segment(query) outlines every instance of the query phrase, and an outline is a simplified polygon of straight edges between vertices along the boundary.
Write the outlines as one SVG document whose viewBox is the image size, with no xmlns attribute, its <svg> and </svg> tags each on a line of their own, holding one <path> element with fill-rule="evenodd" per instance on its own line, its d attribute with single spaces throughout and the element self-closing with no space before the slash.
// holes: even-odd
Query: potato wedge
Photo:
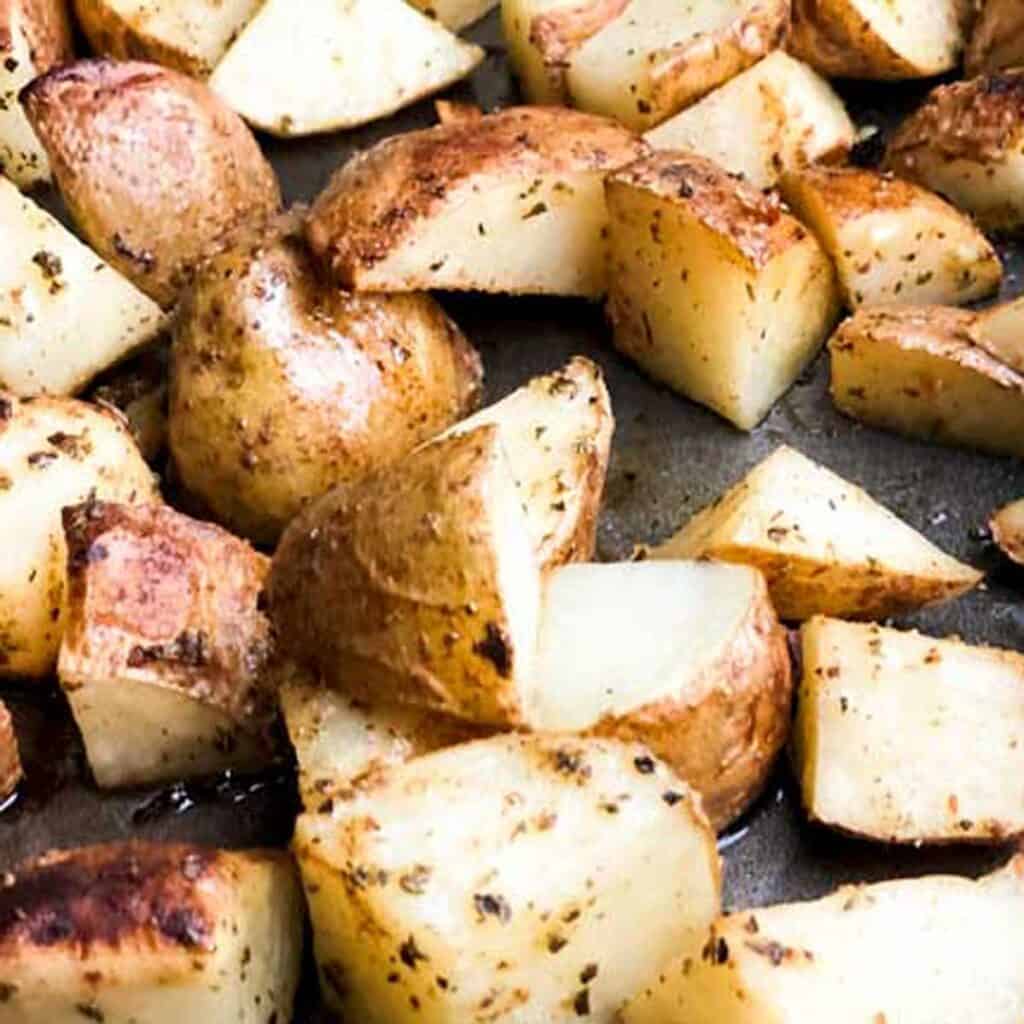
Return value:
<svg viewBox="0 0 1024 1024">
<path fill-rule="evenodd" d="M 614 427 L 612 407 L 601 370 L 587 358 L 575 357 L 559 371 L 534 379 L 504 399 L 466 419 L 444 435 L 465 434 L 485 424 L 496 424 L 526 512 L 528 530 L 542 570 L 573 561 L 589 561 L 594 555 L 597 523 L 603 497 Z"/>
<path fill-rule="evenodd" d="M 66 614 L 66 548 L 61 522 L 61 508 L 84 501 L 92 494 L 100 500 L 140 503 L 160 501 L 153 477 L 119 414 L 70 399 L 40 398 L 22 400 L 0 393 L 0 523 L 17 524 L 17 543 L 0 544 L 0 677 L 45 677 L 56 665 Z"/>
<path fill-rule="evenodd" d="M 371 784 L 381 770 L 440 749 L 484 737 L 490 730 L 425 708 L 387 703 L 367 703 L 320 686 L 306 674 L 290 669 L 278 695 L 284 720 L 298 762 L 300 795 L 306 811 L 326 810 L 326 802 L 338 793 L 344 800 L 352 789 Z"/>
<path fill-rule="evenodd" d="M 275 213 L 280 204 L 279 188 L 273 172 L 246 126 L 202 84 L 174 71 L 149 64 L 92 59 L 64 66 L 34 80 L 22 93 L 24 109 L 48 152 L 57 184 L 84 239 L 141 290 L 164 306 L 171 305 L 201 259 L 211 254 L 235 228 Z"/>
<path fill-rule="evenodd" d="M 165 450 L 167 441 L 167 415 L 166 350 L 160 346 L 145 351 L 135 358 L 118 367 L 110 374 L 105 376 L 92 393 L 91 400 L 98 404 L 110 406 L 120 411 L 127 421 L 133 436 L 144 458 L 151 464 L 156 463 Z"/>
<path fill-rule="evenodd" d="M 67 396 L 78 392 L 101 372 L 158 336 L 167 326 L 161 308 L 94 253 L 31 199 L 21 195 L 12 183 L 0 177 L 0 223 L 5 241 L 0 259 L 0 388 L 22 395 L 45 393 Z"/>
<path fill-rule="evenodd" d="M 789 0 L 698 0 L 683 5 L 666 0 L 574 0 L 503 0 L 505 35 L 510 41 L 510 56 L 528 98 L 534 103 L 569 102 L 581 109 L 611 117 L 639 131 L 649 128 L 706 95 L 780 45 L 789 23 Z"/>
<path fill-rule="evenodd" d="M 862 169 L 813 167 L 782 178 L 781 192 L 798 217 L 813 230 L 836 265 L 846 307 L 886 304 L 925 305 L 929 304 L 966 305 L 997 292 L 1002 278 L 1002 265 L 993 247 L 969 219 L 936 195 L 893 176 Z"/>
<path fill-rule="evenodd" d="M 970 214 L 986 231 L 1017 231 L 1024 223 L 1024 70 L 1016 70 L 935 88 L 921 107 L 903 123 L 889 141 L 884 166 L 895 173 L 939 193 Z"/>
<path fill-rule="evenodd" d="M 68 609 L 57 674 L 83 738 L 92 774 L 100 788 L 138 786 L 211 774 L 228 769 L 258 769 L 272 756 L 267 732 L 274 709 L 265 671 L 271 644 L 269 622 L 257 607 L 270 561 L 220 528 L 193 520 L 166 506 L 134 506 L 88 502 L 64 509 L 63 518 L 68 554 Z"/>
<path fill-rule="evenodd" d="M 986 308 L 978 313 L 976 328 L 973 337 L 975 343 L 1000 361 L 1020 373 L 1024 373 L 1024 296 Z"/>
<path fill-rule="evenodd" d="M 1016 1024 L 1020 1017 L 1024 964 L 1017 953 L 1024 938 L 1024 858 L 1016 857 L 1004 868 L 978 881 L 944 875 L 844 888 L 821 900 L 741 912 L 720 919 L 711 929 L 701 957 L 682 956 L 664 971 L 656 984 L 638 996 L 622 1014 L 622 1024 L 763 1024 L 787 1021 L 827 1021 L 831 1024 L 881 1024 L 886 1021 L 902 1024 Z"/>
<path fill-rule="evenodd" d="M 817 352 L 837 317 L 838 298 L 833 267 L 814 237 L 782 208 L 781 204 L 697 155 L 662 151 L 618 171 L 608 179 L 611 266 L 608 308 L 616 346 L 656 378 L 688 397 L 706 405 L 742 429 L 754 428 Z"/>
<path fill-rule="evenodd" d="M 441 125 L 386 140 L 344 164 L 312 207 L 307 232 L 312 248 L 344 288 L 399 291 L 441 289 L 599 297 L 606 289 L 605 245 L 601 236 L 608 223 L 602 183 L 606 173 L 642 154 L 644 143 L 610 121 L 562 109 L 511 108 L 476 121 Z"/>
<path fill-rule="evenodd" d="M 0 0 L 0 172 L 20 188 L 28 188 L 52 180 L 47 155 L 19 103 L 19 93 L 33 78 L 72 58 L 71 30 L 64 0 Z"/>
<path fill-rule="evenodd" d="M 252 125 L 280 137 L 302 136 L 358 126 L 388 115 L 471 74 L 484 57 L 484 50 L 455 36 L 402 0 L 305 0 L 298 18 L 292 0 L 267 0 L 217 66 L 209 86 Z"/>
<path fill-rule="evenodd" d="M 414 6 L 430 17 L 438 21 L 451 31 L 456 32 L 477 22 L 499 4 L 500 0 L 410 0 Z"/>
<path fill-rule="evenodd" d="M 966 75 L 972 76 L 1024 65 L 1024 8 L 1015 0 L 985 0 L 981 7 L 981 12 L 971 34 L 964 61 Z"/>
<path fill-rule="evenodd" d="M 792 685 L 786 640 L 759 572 L 745 567 L 689 562 L 643 562 L 568 566 L 557 570 L 546 583 L 537 664 L 538 696 L 529 724 L 542 731 L 583 733 L 643 743 L 702 795 L 704 809 L 717 831 L 739 816 L 759 795 L 789 734 Z"/>
<path fill-rule="evenodd" d="M 800 170 L 815 162 L 843 161 L 855 142 L 855 128 L 843 104 L 827 81 L 806 65 L 777 50 L 697 103 L 648 132 L 645 138 L 654 149 L 684 149 L 711 159 L 733 174 L 742 174 L 755 188 L 773 187 L 784 172 Z M 744 124 L 745 131 L 737 131 L 737 124 Z"/>
<path fill-rule="evenodd" d="M 1024 564 L 1024 498 L 1002 508 L 994 515 L 990 523 L 993 538 L 1002 551 L 1011 559 L 1019 564 Z"/>
<path fill-rule="evenodd" d="M 267 231 L 240 239 L 200 269 L 181 301 L 172 350 L 169 420 L 170 444 L 182 482 L 233 530 L 260 543 L 273 544 L 298 510 L 339 483 L 355 481 L 392 462 L 477 408 L 483 371 L 477 353 L 440 307 L 428 295 L 351 295 L 321 281 L 304 249 L 298 219 L 290 216 Z"/>
<path fill-rule="evenodd" d="M 957 64 L 965 43 L 961 0 L 929 0 L 925 5 L 913 0 L 793 0 L 792 27 L 787 46 L 792 54 L 828 76 L 874 79 L 909 79 L 930 77 L 953 69 Z"/>
<path fill-rule="evenodd" d="M 416 1021 L 526 1020 L 565 1024 L 584 1018 L 609 1024 L 621 1003 L 654 973 L 672 951 L 692 948 L 695 955 L 719 904 L 719 858 L 698 798 L 641 746 L 617 742 L 533 736 L 500 736 L 429 755 L 383 771 L 370 789 L 346 803 L 335 801 L 332 814 L 300 817 L 294 844 L 309 899 L 324 994 L 329 1007 L 359 1024 L 411 1024 Z"/>
<path fill-rule="evenodd" d="M 758 465 L 730 491 L 694 517 L 673 538 L 647 553 L 651 559 L 705 558 L 754 566 L 764 573 L 775 609 L 784 621 L 801 621 L 819 613 L 861 619 L 883 619 L 958 597 L 980 583 L 982 574 L 950 557 L 862 490 L 793 449 L 783 445 Z"/>
<path fill-rule="evenodd" d="M 831 397 L 841 412 L 871 425 L 936 442 L 979 449 L 993 454 L 1024 456 L 1024 377 L 991 356 L 976 344 L 976 317 L 969 312 L 939 307 L 884 307 L 861 311 L 842 325 L 831 341 Z"/>
<path fill-rule="evenodd" d="M 480 723 L 519 724 L 533 698 L 533 669 L 540 601 L 540 573 L 526 524 L 522 502 L 501 446 L 499 429 L 492 424 L 426 447 L 361 484 L 334 489 L 290 524 L 275 554 L 269 584 L 270 608 L 282 655 L 320 674 L 328 685 L 371 701 L 416 703 Z"/>
<path fill-rule="evenodd" d="M 293 866 L 286 854 L 266 851 L 231 852 L 194 846 L 124 843 L 47 854 L 10 872 L 0 893 L 0 982 L 6 997 L 0 1003 L 0 1024 L 81 1024 L 82 1020 L 111 1024 L 180 1024 L 183 1020 L 253 1024 L 289 1020 L 298 983 L 303 940 L 302 897 Z"/>
<path fill-rule="evenodd" d="M 7 707 L 0 700 L 0 801 L 10 797 L 17 787 L 23 775 L 18 742 L 12 718 Z"/>
<path fill-rule="evenodd" d="M 816 617 L 802 627 L 803 670 L 794 735 L 795 762 L 805 808 L 812 819 L 849 833 L 891 843 L 1001 842 L 1024 831 L 1024 655 L 880 627 Z"/>
<path fill-rule="evenodd" d="M 198 78 L 207 78 L 239 33 L 260 7 L 262 0 L 74 0 L 75 13 L 93 51 L 100 55 L 121 60 L 144 60 L 167 66 Z"/>
</svg>

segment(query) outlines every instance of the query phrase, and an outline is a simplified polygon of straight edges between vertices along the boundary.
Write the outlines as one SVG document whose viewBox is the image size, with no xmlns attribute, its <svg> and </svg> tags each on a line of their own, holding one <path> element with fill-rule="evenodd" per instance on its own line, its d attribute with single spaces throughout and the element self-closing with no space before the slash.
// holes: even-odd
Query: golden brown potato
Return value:
<svg viewBox="0 0 1024 1024">
<path fill-rule="evenodd" d="M 6 706 L 0 700 L 0 800 L 6 799 L 13 793 L 22 777 L 22 769 L 19 748 L 12 718 Z"/>
<path fill-rule="evenodd" d="M 975 448 L 986 452 L 1024 457 L 1024 376 L 998 361 L 975 343 L 976 317 L 970 312 L 940 307 L 879 307 L 860 311 L 841 326 L 830 343 L 831 359 L 831 395 L 838 408 L 849 416 L 875 426 L 937 442 Z"/>
<path fill-rule="evenodd" d="M 1000 361 L 1020 373 L 1024 373 L 1024 296 L 989 307 L 978 313 L 972 340 Z"/>
<path fill-rule="evenodd" d="M 123 60 L 144 60 L 167 66 L 199 78 L 208 77 L 235 37 L 260 6 L 262 0 L 73 0 L 77 19 L 92 48 L 98 55 Z"/>
<path fill-rule="evenodd" d="M 188 845 L 130 842 L 48 853 L 7 872 L 0 896 L 0 1024 L 181 1024 L 186 1021 L 261 1024 L 290 1021 L 301 966 L 303 938 L 303 899 L 294 867 L 286 854 L 274 851 L 227 851 Z"/>
<path fill-rule="evenodd" d="M 275 543 L 285 525 L 307 502 L 339 483 L 355 481 L 390 463 L 474 410 L 479 400 L 482 372 L 478 355 L 438 305 L 426 295 L 353 295 L 323 283 L 310 263 L 294 218 L 286 218 L 272 230 L 239 240 L 203 267 L 182 297 L 172 352 L 169 427 L 171 449 L 183 483 L 233 530 L 262 543 Z"/>
<path fill-rule="evenodd" d="M 1008 557 L 1019 564 L 1024 564 L 1024 498 L 1011 503 L 998 511 L 991 520 L 990 525 L 994 541 Z"/>
<path fill-rule="evenodd" d="M 814 231 L 835 263 L 846 305 L 853 310 L 864 305 L 894 304 L 921 305 L 931 304 L 966 305 L 998 291 L 1003 269 L 994 248 L 969 219 L 937 196 L 909 182 L 869 170 L 849 168 L 813 167 L 782 177 L 781 192 L 798 217 Z"/>
<path fill-rule="evenodd" d="M 271 641 L 269 623 L 258 607 L 269 560 L 218 527 L 192 520 L 166 506 L 134 506 L 89 502 L 63 510 L 64 529 L 68 550 L 68 612 L 58 665 L 58 676 L 84 740 L 93 775 L 100 787 L 134 786 L 209 774 L 229 768 L 257 769 L 271 756 L 266 730 L 274 710 L 265 672 Z"/>
<path fill-rule="evenodd" d="M 501 446 L 499 428 L 492 424 L 421 448 L 398 464 L 359 484 L 335 488 L 291 522 L 275 554 L 268 587 L 271 615 L 282 654 L 320 675 L 328 685 L 367 699 L 416 703 L 482 723 L 519 724 L 530 699 L 540 604 L 540 574 L 519 492 Z"/>
<path fill-rule="evenodd" d="M 602 183 L 607 172 L 639 156 L 646 148 L 640 140 L 610 120 L 557 108 L 513 108 L 475 120 L 444 124 L 388 139 L 346 162 L 313 205 L 306 232 L 314 251 L 342 286 L 359 290 L 411 291 L 430 288 L 597 297 L 605 292 L 607 272 L 603 234 L 608 222 Z"/>
<path fill-rule="evenodd" d="M 763 461 L 726 494 L 698 514 L 667 542 L 647 553 L 653 559 L 706 558 L 754 566 L 764 572 L 775 608 L 785 621 L 800 621 L 820 613 L 852 618 L 883 619 L 961 596 L 980 582 L 981 574 L 944 553 L 862 490 L 785 445 Z"/>
<path fill-rule="evenodd" d="M 20 90 L 35 77 L 72 58 L 71 30 L 64 0 L 0 0 L 0 172 L 22 189 L 51 180 L 50 168 L 46 153 L 24 113 L 18 99 Z"/>
<path fill-rule="evenodd" d="M 888 144 L 885 168 L 941 194 L 972 215 L 984 230 L 1015 231 L 1024 223 L 1024 70 L 1015 70 L 935 88 L 922 106 L 901 125 Z"/>
<path fill-rule="evenodd" d="M 91 495 L 98 499 L 128 503 L 150 503 L 160 501 L 153 477 L 136 446 L 122 417 L 115 410 L 101 409 L 75 400 L 40 397 L 23 401 L 0 393 L 0 524 L 16 524 L 16 543 L 0 543 L 0 677 L 44 677 L 55 667 L 66 615 L 66 547 L 61 521 L 62 508 L 85 501 Z"/>
<path fill-rule="evenodd" d="M 954 69 L 964 45 L 962 0 L 849 0 L 793 0 L 793 22 L 788 47 L 793 54 L 829 76 L 874 79 L 902 79 L 930 77 Z"/>
<path fill-rule="evenodd" d="M 55 179 L 82 235 L 106 260 L 162 305 L 171 305 L 201 259 L 213 252 L 236 227 L 273 214 L 281 204 L 277 180 L 247 126 L 203 85 L 175 71 L 144 63 L 89 60 L 58 68 L 32 82 L 22 94 L 25 110 L 49 155 Z"/>
<path fill-rule="evenodd" d="M 971 76 L 1024 65 L 1024 7 L 1016 0 L 984 0 L 979 17 L 974 27 L 965 55 L 965 73 Z"/>
</svg>

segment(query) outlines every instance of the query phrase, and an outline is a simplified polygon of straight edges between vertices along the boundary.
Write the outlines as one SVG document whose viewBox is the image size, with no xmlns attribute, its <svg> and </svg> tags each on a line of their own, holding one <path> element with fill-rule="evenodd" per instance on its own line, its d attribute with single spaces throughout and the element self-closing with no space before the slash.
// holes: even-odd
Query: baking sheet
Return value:
<svg viewBox="0 0 1024 1024">
<path fill-rule="evenodd" d="M 501 397 L 534 375 L 550 371 L 575 354 L 585 354 L 603 367 L 614 403 L 617 429 L 599 540 L 600 558 L 625 558 L 635 543 L 659 541 L 783 442 L 790 444 L 860 485 L 950 553 L 991 573 L 985 585 L 963 600 L 903 621 L 930 632 L 1016 648 L 1024 645 L 1024 571 L 1010 568 L 993 547 L 984 526 L 995 507 L 1024 494 L 1024 464 L 917 443 L 864 428 L 838 415 L 827 397 L 827 356 L 820 357 L 757 430 L 748 435 L 654 383 L 613 351 L 599 310 L 577 301 L 452 297 L 444 303 L 484 356 L 489 400 Z M 0 870 L 47 849 L 129 837 L 181 840 L 237 847 L 287 843 L 298 804 L 291 765 L 283 761 L 258 778 L 230 778 L 128 794 L 100 795 L 90 784 L 79 744 L 62 700 L 44 686 L 0 687 L 12 709 L 24 749 L 28 780 L 18 796 L 0 815 Z M 744 907 L 822 895 L 840 883 L 943 871 L 977 874 L 1004 860 L 1008 851 L 898 849 L 839 837 L 804 822 L 788 767 L 782 764 L 762 800 L 723 840 L 726 907 Z M 294 142 L 264 140 L 289 201 L 310 201 L 348 154 L 386 136 L 434 122 L 429 101 L 358 132 Z M 449 94 L 491 108 L 518 100 L 503 51 L 497 17 L 492 15 L 468 34 L 488 48 L 488 58 L 476 75 Z M 857 123 L 890 125 L 915 104 L 925 90 L 920 86 L 842 86 Z M 999 246 L 1007 268 L 1004 296 L 1021 292 L 1022 252 L 1012 245 Z M 317 1021 L 312 985 L 308 985 L 295 1024 Z M 859 154 L 868 161 L 878 148 L 867 143 Z"/>
</svg>

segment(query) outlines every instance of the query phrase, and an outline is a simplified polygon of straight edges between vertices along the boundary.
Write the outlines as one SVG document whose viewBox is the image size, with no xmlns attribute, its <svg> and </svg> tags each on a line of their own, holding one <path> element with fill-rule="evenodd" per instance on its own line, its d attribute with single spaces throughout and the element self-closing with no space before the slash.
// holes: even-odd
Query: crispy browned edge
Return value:
<svg viewBox="0 0 1024 1024">
<path fill-rule="evenodd" d="M 273 697 L 266 669 L 272 646 L 269 622 L 258 606 L 270 560 L 217 526 L 192 520 L 167 506 L 119 504 L 91 501 L 63 509 L 63 522 L 68 551 L 68 614 L 61 655 L 61 683 L 72 690 L 92 675 L 147 678 L 217 706 L 248 729 L 257 730 L 273 718 Z M 145 620 L 154 633 L 160 633 L 162 617 L 176 624 L 181 610 L 163 605 L 158 592 L 160 578 L 183 577 L 189 590 L 189 627 L 169 642 L 154 644 L 138 632 L 137 622 Z M 108 572 L 109 549 L 116 546 L 130 549 L 140 571 L 136 579 L 126 578 L 124 561 L 115 555 L 114 577 Z M 98 608 L 92 590 L 118 597 Z"/>
<path fill-rule="evenodd" d="M 0 800 L 10 796 L 17 786 L 23 775 L 18 743 L 12 718 L 6 705 L 0 700 Z"/>
<path fill-rule="evenodd" d="M 353 157 L 335 173 L 326 189 L 313 204 L 307 224 L 307 237 L 312 249 L 344 287 L 357 286 L 360 273 L 385 259 L 423 223 L 443 210 L 449 199 L 469 182 L 499 175 L 520 176 L 548 174 L 603 173 L 632 160 L 647 150 L 642 140 L 608 119 L 560 108 L 516 107 L 475 119 L 462 119 L 390 138 Z"/>
<path fill-rule="evenodd" d="M 790 214 L 774 192 L 762 192 L 737 176 L 730 174 L 712 161 L 688 152 L 661 151 L 651 153 L 611 174 L 606 182 L 609 191 L 626 188 L 643 191 L 675 205 L 686 208 L 689 213 L 717 233 L 729 239 L 752 265 L 760 269 L 795 244 L 810 236 L 809 232 Z"/>
<path fill-rule="evenodd" d="M 591 730 L 591 734 L 641 742 L 672 767 L 677 774 L 702 794 L 704 809 L 716 830 L 720 831 L 742 814 L 760 794 L 790 733 L 793 687 L 787 635 L 772 607 L 762 575 L 752 569 L 757 579 L 754 600 L 725 661 L 709 667 L 683 694 L 668 697 L 622 715 L 606 717 Z"/>
<path fill-rule="evenodd" d="M 72 59 L 72 35 L 70 22 L 64 0 L 0 0 L 0 54 L 10 50 L 13 41 L 11 24 L 15 9 L 21 12 L 20 27 L 27 41 L 32 58 L 33 68 L 38 75 Z"/>
<path fill-rule="evenodd" d="M 915 177 L 916 153 L 921 150 L 949 162 L 961 159 L 981 163 L 1001 160 L 1011 149 L 1019 149 L 1024 131 L 1024 70 L 1015 70 L 936 87 L 921 106 L 903 123 L 890 140 L 885 159 L 886 168 L 911 179 Z"/>
<path fill-rule="evenodd" d="M 191 845 L 133 841 L 51 852 L 21 865 L 5 876 L 0 887 L 0 982 L 6 966 L 33 952 L 58 952 L 86 959 L 92 954 L 107 949 L 125 951 L 125 947 L 146 951 L 163 949 L 198 958 L 216 952 L 216 937 L 223 910 L 215 890 L 219 886 L 232 886 L 241 860 L 285 863 L 286 854 L 269 851 L 228 852 Z M 94 983 L 101 986 L 104 980 L 101 976 Z"/>
</svg>

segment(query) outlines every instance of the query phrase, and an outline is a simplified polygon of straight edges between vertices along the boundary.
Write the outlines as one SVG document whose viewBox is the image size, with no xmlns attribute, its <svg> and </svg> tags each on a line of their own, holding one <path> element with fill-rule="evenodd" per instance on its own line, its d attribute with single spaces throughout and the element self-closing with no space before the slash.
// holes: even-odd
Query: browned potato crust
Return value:
<svg viewBox="0 0 1024 1024">
<path fill-rule="evenodd" d="M 24 17 L 23 25 L 33 56 L 33 66 L 39 74 L 70 59 L 72 52 L 71 28 L 65 3 L 61 0 L 0 0 L 0 53 L 4 48 L 4 36 L 13 11 L 18 9 Z"/>
<path fill-rule="evenodd" d="M 211 253 L 237 226 L 268 216 L 280 207 L 280 192 L 274 174 L 247 126 L 203 85 L 179 73 L 148 63 L 89 60 L 58 68 L 32 82 L 22 93 L 24 107 L 50 158 L 55 179 L 81 233 L 100 254 L 150 296 L 166 306 L 171 305 L 201 259 Z"/>
<path fill-rule="evenodd" d="M 17 739 L 12 718 L 6 706 L 0 700 L 0 800 L 10 796 L 22 778 L 22 769 Z"/>
<path fill-rule="evenodd" d="M 987 0 L 983 6 L 965 54 L 965 72 L 971 76 L 1024 64 L 1024 6 L 1017 0 Z"/>
<path fill-rule="evenodd" d="M 432 298 L 422 295 L 351 295 L 325 283 L 317 275 L 303 244 L 298 219 L 289 216 L 273 229 L 232 245 L 198 272 L 194 284 L 183 295 L 171 356 L 170 443 L 182 482 L 233 530 L 260 542 L 274 543 L 289 520 L 308 502 L 340 483 L 355 481 L 392 462 L 474 410 L 480 398 L 482 371 L 478 354 Z"/>
</svg>

